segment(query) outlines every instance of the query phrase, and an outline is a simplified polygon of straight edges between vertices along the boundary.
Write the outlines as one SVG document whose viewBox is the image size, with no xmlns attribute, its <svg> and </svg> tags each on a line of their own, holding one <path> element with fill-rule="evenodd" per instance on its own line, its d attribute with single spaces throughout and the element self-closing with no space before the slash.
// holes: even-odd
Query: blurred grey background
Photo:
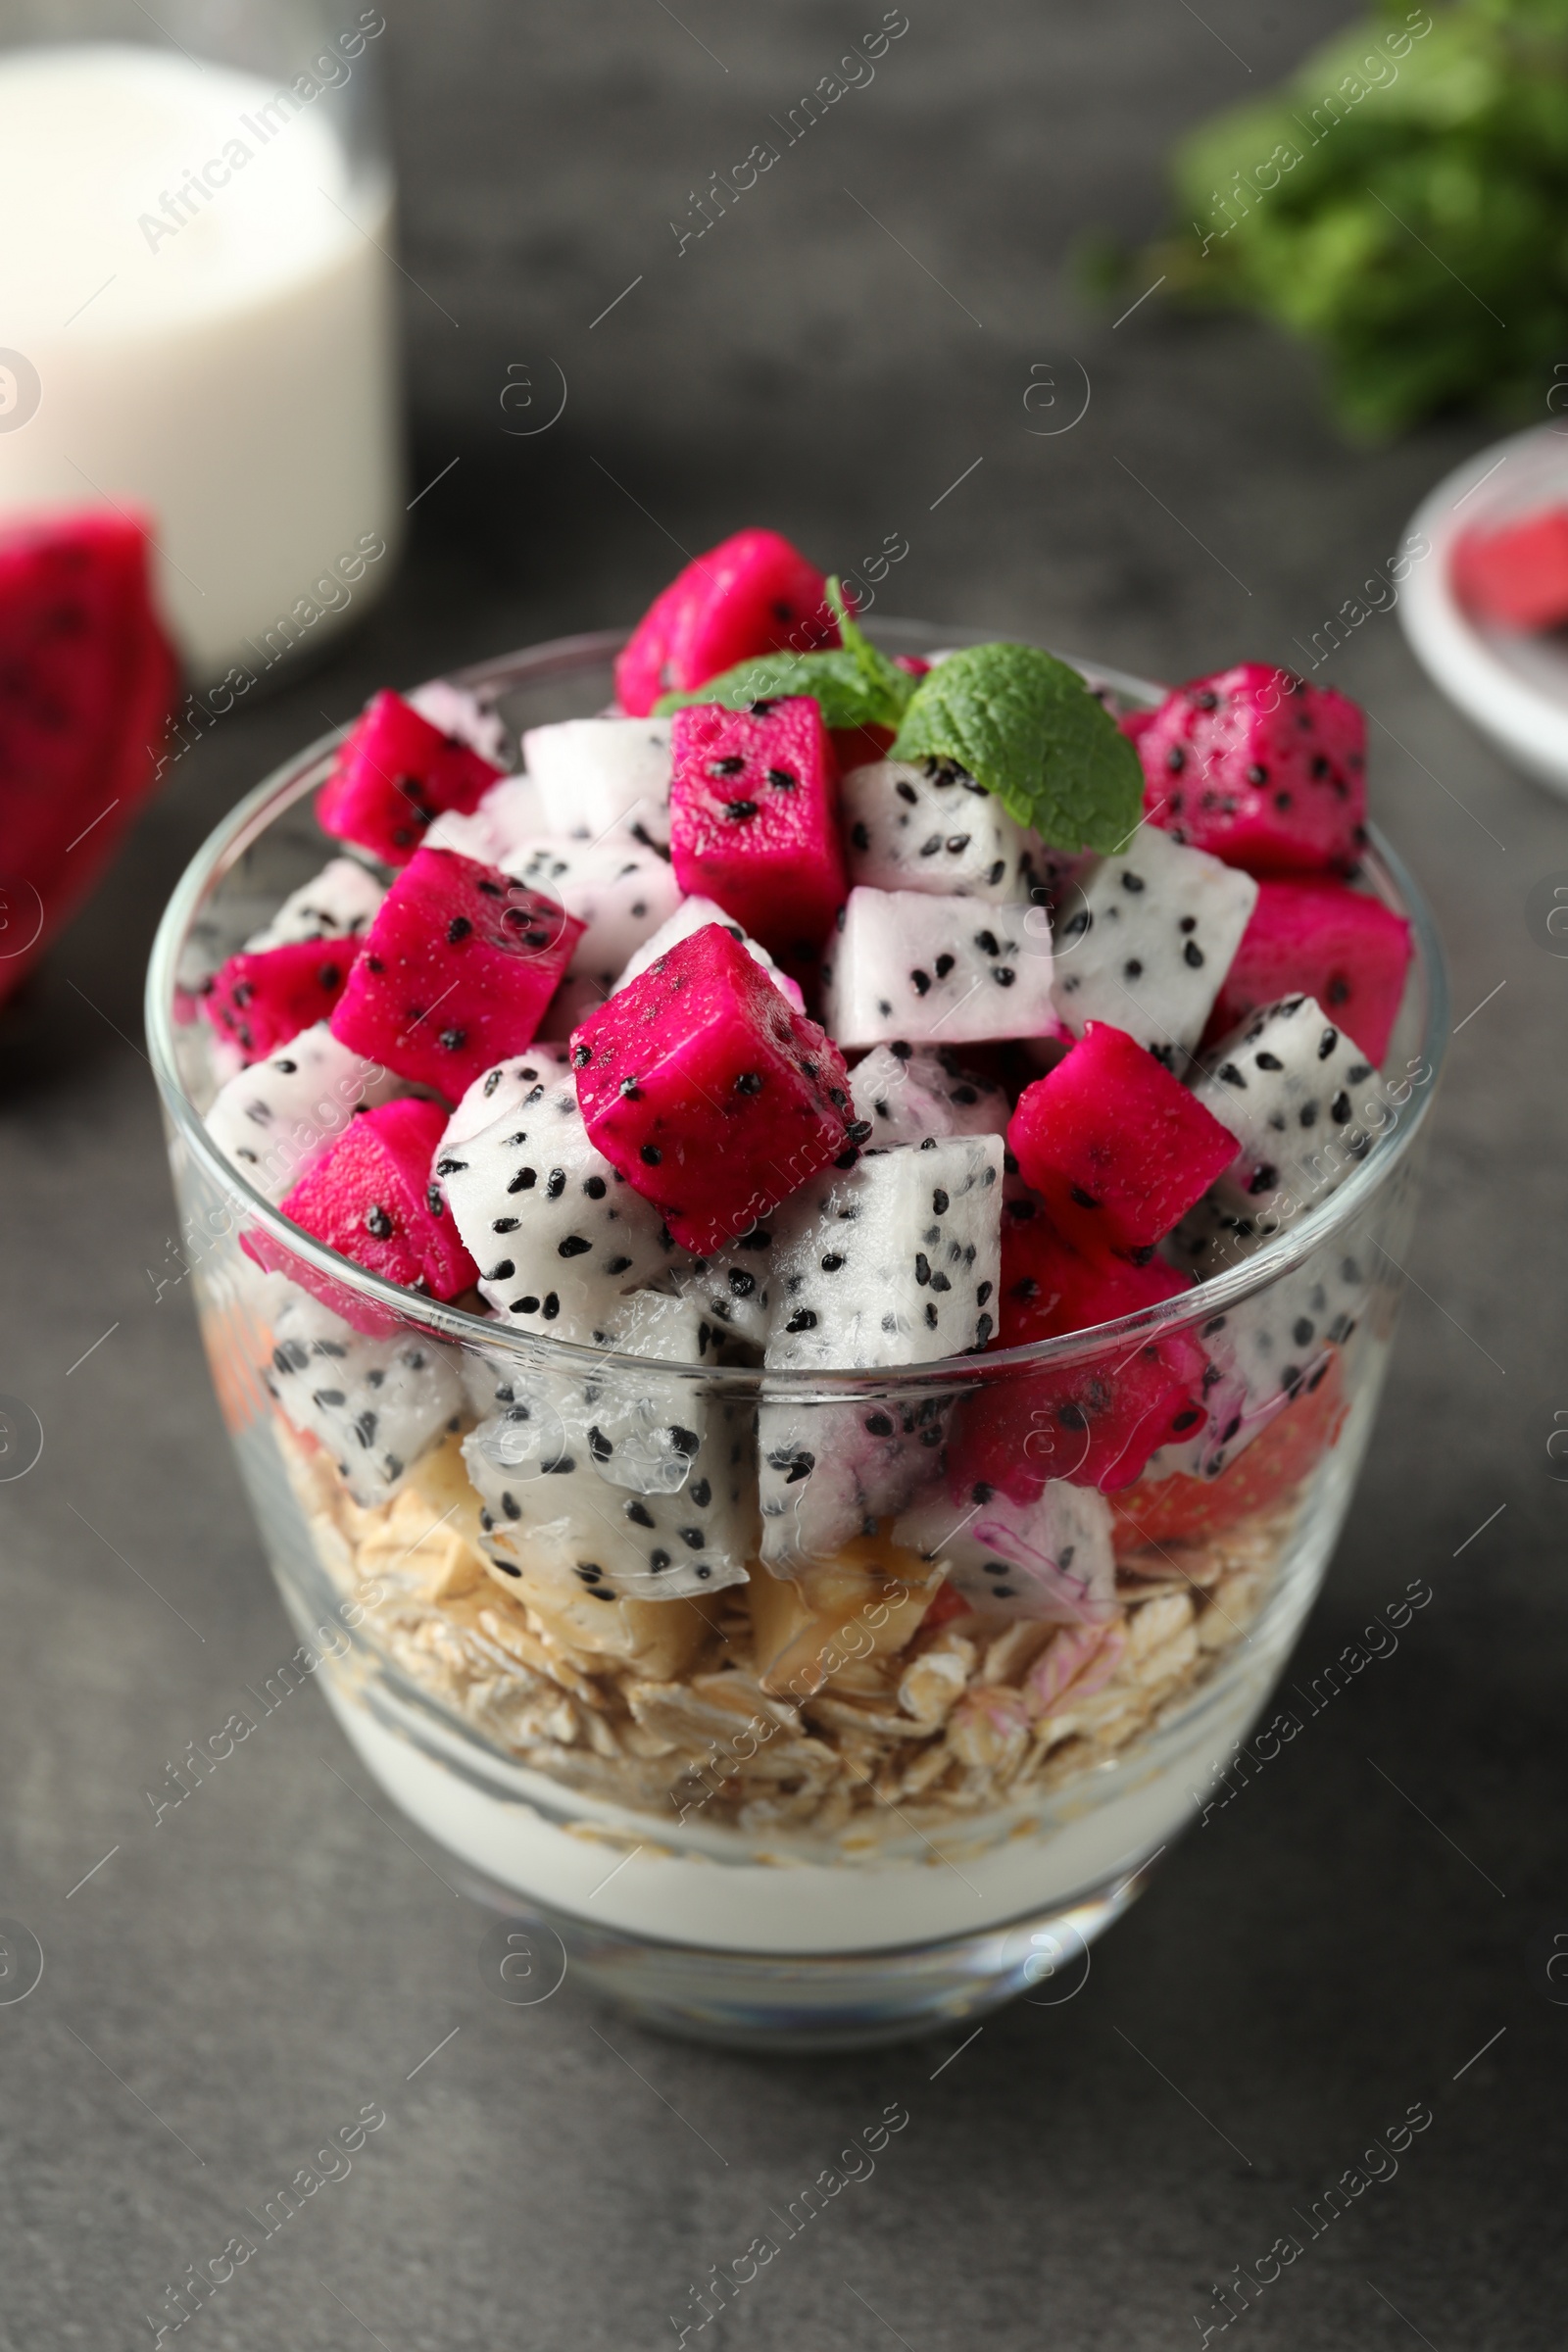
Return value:
<svg viewBox="0 0 1568 2352">
<path fill-rule="evenodd" d="M 771 523 L 835 566 L 906 537 L 883 608 L 1020 633 L 1169 679 L 1248 657 L 1290 662 L 1397 544 L 1417 497 L 1489 428 L 1462 419 L 1381 452 L 1348 451 L 1324 423 L 1309 364 L 1253 324 L 1172 318 L 1154 297 L 1115 325 L 1073 295 L 1068 250 L 1092 226 L 1142 237 L 1162 221 L 1161 155 L 1185 124 L 1273 79 L 1349 12 L 1317 0 L 1265 12 L 1223 0 L 1102 0 L 1092 9 L 907 0 L 908 31 L 793 146 L 776 126 L 883 12 L 802 0 L 584 0 L 575 6 L 388 0 L 411 415 L 411 554 L 391 596 L 320 669 L 222 720 L 181 762 L 113 879 L 0 1026 L 3 1386 L 41 1416 L 46 1451 L 26 1480 L 2 1487 L 4 1900 L 47 1955 L 38 1989 L 1 2012 L 6 2352 L 153 2342 L 164 2285 L 209 2258 L 366 2101 L 388 2126 L 190 2325 L 192 2340 L 238 2351 L 667 2345 L 707 2266 L 733 2258 L 892 2099 L 909 2128 L 703 2340 L 734 2346 L 1156 2352 L 1220 2324 L 1211 2286 L 1293 2230 L 1306 2251 L 1237 2324 L 1254 2347 L 1556 2347 L 1562 2334 L 1556 2149 L 1568 2021 L 1544 1966 L 1568 1914 L 1561 1863 L 1564 1509 L 1546 1444 L 1568 1399 L 1562 1357 L 1565 965 L 1530 938 L 1527 893 L 1568 862 L 1568 808 L 1506 773 L 1433 695 L 1384 613 L 1319 671 L 1371 708 L 1377 811 L 1433 898 L 1453 956 L 1457 1034 L 1391 1391 L 1348 1533 L 1298 1657 L 1305 1682 L 1415 1578 L 1434 1602 L 1235 1803 L 1192 1834 L 1067 2003 L 1003 2012 L 948 2066 L 958 2039 L 854 2059 L 763 2062 L 659 2042 L 566 1986 L 541 2009 L 508 2010 L 479 1982 L 480 1915 L 389 1824 L 311 1691 L 158 1828 L 144 1791 L 293 1646 L 246 1517 L 181 1289 L 155 1290 L 175 1231 L 139 1023 L 140 972 L 163 900 L 211 822 L 276 760 L 367 695 L 528 640 L 632 618 L 684 557 L 748 521 Z M 1414 2103 L 1435 2121 L 1344 2218 L 1309 2241 L 1299 2216 Z M 699 197 L 769 139 L 780 160 L 699 238 Z"/>
</svg>

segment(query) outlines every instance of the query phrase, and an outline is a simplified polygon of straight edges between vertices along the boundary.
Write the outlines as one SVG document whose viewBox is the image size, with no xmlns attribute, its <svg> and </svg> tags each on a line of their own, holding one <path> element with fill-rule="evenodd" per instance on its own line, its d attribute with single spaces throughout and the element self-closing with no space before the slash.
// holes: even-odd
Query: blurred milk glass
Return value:
<svg viewBox="0 0 1568 2352">
<path fill-rule="evenodd" d="M 196 679 L 214 680 L 232 664 L 256 678 L 295 647 L 317 646 L 389 578 L 403 516 L 391 278 L 392 188 L 376 93 L 384 16 L 350 0 L 165 0 L 154 18 L 131 0 L 26 0 L 5 16 L 11 45 L 0 49 L 0 517 L 101 499 L 149 511 L 160 542 L 163 602 Z"/>
</svg>

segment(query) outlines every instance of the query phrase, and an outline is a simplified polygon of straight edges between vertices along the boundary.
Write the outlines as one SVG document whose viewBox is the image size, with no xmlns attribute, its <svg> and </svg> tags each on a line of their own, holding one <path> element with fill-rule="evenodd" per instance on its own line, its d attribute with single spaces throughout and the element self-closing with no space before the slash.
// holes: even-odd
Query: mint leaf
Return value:
<svg viewBox="0 0 1568 2352">
<path fill-rule="evenodd" d="M 840 647 L 803 654 L 776 652 L 756 657 L 705 682 L 699 689 L 663 695 L 655 705 L 655 714 L 662 716 L 685 706 L 713 704 L 741 710 L 758 700 L 806 695 L 817 700 L 828 728 L 898 727 L 917 683 L 873 646 L 853 620 L 836 577 L 827 582 L 828 599 L 837 617 L 843 641 Z"/>
<path fill-rule="evenodd" d="M 998 798 L 1020 822 L 1036 830 L 1049 846 L 1068 852 L 1086 849 L 1108 853 L 1121 847 L 1141 819 L 1144 778 L 1137 752 L 1077 672 L 1039 648 L 998 642 L 957 652 L 917 683 L 889 757 L 906 760 L 951 759 Z"/>
</svg>

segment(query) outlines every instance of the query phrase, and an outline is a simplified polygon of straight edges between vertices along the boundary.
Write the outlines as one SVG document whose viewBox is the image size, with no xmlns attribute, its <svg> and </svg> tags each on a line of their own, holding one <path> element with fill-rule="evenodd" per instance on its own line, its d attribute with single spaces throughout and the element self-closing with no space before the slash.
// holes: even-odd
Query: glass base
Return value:
<svg viewBox="0 0 1568 2352">
<path fill-rule="evenodd" d="M 572 1977 L 653 2029 L 681 2038 L 757 2051 L 794 2054 L 868 2048 L 928 2035 L 987 2014 L 1013 1998 L 1055 2008 L 1073 1999 L 1089 1981 L 1092 1943 L 1141 1893 L 1158 1857 L 1064 1908 L 1044 1912 L 935 1944 L 844 1954 L 771 1956 L 689 1946 L 625 1936 L 521 1897 L 463 1860 L 454 1865 L 463 1890 L 500 1915 L 481 1950 L 481 1969 L 489 1988 L 503 1998 L 530 2006 Z"/>
</svg>

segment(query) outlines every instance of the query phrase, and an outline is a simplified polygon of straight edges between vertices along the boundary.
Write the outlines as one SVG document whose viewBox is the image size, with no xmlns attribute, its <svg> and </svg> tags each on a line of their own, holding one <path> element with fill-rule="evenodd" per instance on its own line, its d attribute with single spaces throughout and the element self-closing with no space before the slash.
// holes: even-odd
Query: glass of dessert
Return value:
<svg viewBox="0 0 1568 2352">
<path fill-rule="evenodd" d="M 865 616 L 776 534 L 745 530 L 679 576 L 634 632 L 560 640 L 370 706 L 355 726 L 291 760 L 222 822 L 174 893 L 149 972 L 149 1027 L 185 1228 L 167 1279 L 192 1279 L 219 1395 L 299 1644 L 363 1762 L 478 1896 L 560 1940 L 568 1968 L 660 2025 L 727 2040 L 810 2047 L 895 2038 L 1023 1996 L 1058 2003 L 1083 1984 L 1091 1939 L 1134 1898 L 1256 1723 L 1328 1564 L 1371 1428 L 1392 1336 L 1418 1157 L 1447 1026 L 1432 923 L 1396 858 L 1366 828 L 1361 713 L 1341 696 L 1254 663 L 1168 692 L 1043 653 Z"/>
</svg>

